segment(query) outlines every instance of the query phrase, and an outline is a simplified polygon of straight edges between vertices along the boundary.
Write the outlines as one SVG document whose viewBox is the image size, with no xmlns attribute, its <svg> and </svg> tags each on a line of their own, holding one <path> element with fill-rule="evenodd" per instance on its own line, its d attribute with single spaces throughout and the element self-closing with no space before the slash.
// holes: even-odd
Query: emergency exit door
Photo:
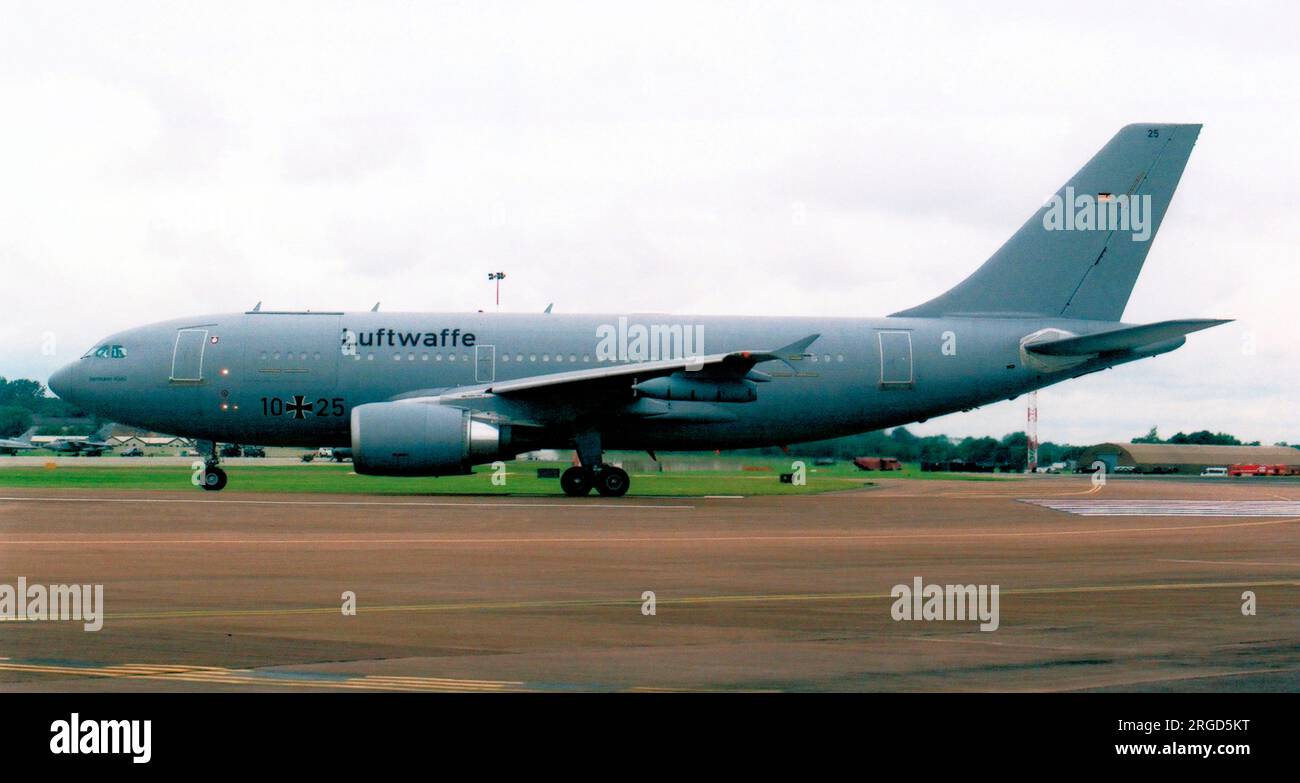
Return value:
<svg viewBox="0 0 1300 783">
<path fill-rule="evenodd" d="M 475 371 L 476 383 L 494 383 L 495 363 L 495 347 L 491 345 L 479 345 L 475 347 L 476 365 Z"/>
</svg>

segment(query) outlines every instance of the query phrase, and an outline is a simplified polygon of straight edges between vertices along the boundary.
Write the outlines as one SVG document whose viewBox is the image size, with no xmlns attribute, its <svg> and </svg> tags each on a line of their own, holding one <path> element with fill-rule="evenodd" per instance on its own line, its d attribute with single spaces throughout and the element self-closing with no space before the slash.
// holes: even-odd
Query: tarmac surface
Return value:
<svg viewBox="0 0 1300 783">
<path fill-rule="evenodd" d="M 272 495 L 0 489 L 0 584 L 103 584 L 106 610 L 102 631 L 86 633 L 80 621 L 0 621 L 0 691 L 269 690 L 541 691 L 604 690 L 996 691 L 1049 690 L 1298 691 L 1300 682 L 1300 484 L 1256 479 L 1203 481 L 1115 480 L 1097 490 L 1086 477 L 1051 476 L 1001 482 L 883 480 L 873 489 L 812 496 L 744 498 L 582 498 Z M 977 621 L 893 620 L 891 589 L 917 577 L 934 584 L 999 585 L 999 628 L 985 633 Z M 356 616 L 341 612 L 345 590 L 356 593 Z M 1248 591 L 1255 595 L 1255 615 L 1241 611 Z M 654 592 L 654 614 L 646 614 L 645 592 Z"/>
</svg>

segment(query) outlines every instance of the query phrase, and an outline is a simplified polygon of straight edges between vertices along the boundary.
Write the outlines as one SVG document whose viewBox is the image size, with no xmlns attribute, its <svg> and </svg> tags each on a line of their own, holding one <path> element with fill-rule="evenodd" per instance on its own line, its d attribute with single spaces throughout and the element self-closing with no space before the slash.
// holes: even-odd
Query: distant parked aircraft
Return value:
<svg viewBox="0 0 1300 783">
<path fill-rule="evenodd" d="M 29 449 L 39 448 L 31 443 L 31 437 L 38 431 L 38 427 L 32 427 L 19 436 L 15 439 L 0 439 L 0 454 L 5 454 L 12 455 L 21 450 L 31 450 Z"/>
</svg>

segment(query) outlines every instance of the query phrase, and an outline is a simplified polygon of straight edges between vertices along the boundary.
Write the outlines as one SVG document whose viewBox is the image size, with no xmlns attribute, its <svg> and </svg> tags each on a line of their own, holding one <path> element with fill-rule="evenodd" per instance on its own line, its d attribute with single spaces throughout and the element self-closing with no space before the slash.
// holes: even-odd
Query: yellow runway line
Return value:
<svg viewBox="0 0 1300 783">
<path fill-rule="evenodd" d="M 438 603 L 365 606 L 358 609 L 359 614 L 409 612 L 421 613 L 603 608 L 639 606 L 644 602 L 638 598 L 584 599 L 467 603 Z M 1011 596 L 1059 595 L 1097 593 L 1275 587 L 1300 587 L 1300 579 L 1257 581 L 1153 583 L 1007 589 L 1000 589 L 1000 594 Z M 750 594 L 707 596 L 659 597 L 656 604 L 663 606 L 690 606 L 720 604 L 859 601 L 893 599 L 892 593 L 844 593 L 770 594 Z M 269 617 L 303 615 L 331 615 L 340 612 L 338 606 L 273 609 L 235 609 L 179 610 L 148 612 L 105 613 L 105 620 L 158 620 L 227 617 Z"/>
<path fill-rule="evenodd" d="M 126 664 L 97 667 L 81 667 L 50 664 L 0 663 L 0 671 L 106 678 L 123 678 L 174 681 L 221 685 L 248 685 L 264 687 L 292 687 L 451 692 L 494 692 L 523 689 L 523 683 L 515 681 L 459 680 L 446 678 L 369 676 L 365 675 L 330 677 L 296 676 L 292 674 L 255 675 L 251 670 L 235 670 L 204 666 L 170 666 L 163 664 Z"/>
</svg>

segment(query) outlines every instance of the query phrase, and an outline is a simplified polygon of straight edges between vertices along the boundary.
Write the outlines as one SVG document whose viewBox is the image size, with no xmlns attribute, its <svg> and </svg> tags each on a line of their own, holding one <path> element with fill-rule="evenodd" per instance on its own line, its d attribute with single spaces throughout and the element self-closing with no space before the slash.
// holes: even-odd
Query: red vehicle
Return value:
<svg viewBox="0 0 1300 783">
<path fill-rule="evenodd" d="M 901 464 L 898 459 L 887 457 L 859 457 L 854 459 L 854 465 L 860 469 L 866 471 L 871 471 L 875 470 L 884 471 L 901 470 Z"/>
<path fill-rule="evenodd" d="M 1300 475 L 1300 469 L 1295 466 L 1276 464 L 1272 465 L 1254 464 L 1240 464 L 1228 466 L 1228 476 L 1281 476 Z"/>
</svg>

